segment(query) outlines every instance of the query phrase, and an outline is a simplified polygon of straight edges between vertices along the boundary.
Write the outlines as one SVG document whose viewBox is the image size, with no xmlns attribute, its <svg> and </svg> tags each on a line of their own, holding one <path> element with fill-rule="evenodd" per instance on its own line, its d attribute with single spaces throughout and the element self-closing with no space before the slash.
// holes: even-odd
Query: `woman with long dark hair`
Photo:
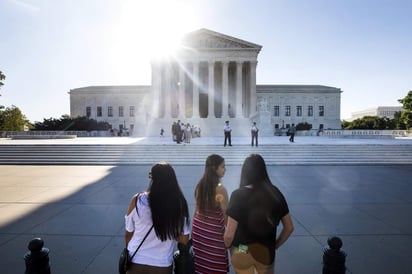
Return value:
<svg viewBox="0 0 412 274">
<path fill-rule="evenodd" d="M 173 253 L 176 241 L 185 245 L 188 243 L 190 231 L 189 222 L 189 214 L 187 202 L 179 186 L 174 169 L 167 162 L 161 162 L 154 165 L 151 169 L 149 176 L 151 180 L 148 191 L 135 194 L 131 201 L 125 218 L 126 230 L 125 237 L 126 245 L 131 256 L 148 233 L 148 235 L 136 254 L 132 259 L 132 264 L 127 274 L 148 273 L 172 274 Z"/>
<path fill-rule="evenodd" d="M 195 273 L 227 273 L 229 270 L 228 255 L 223 239 L 226 221 L 226 212 L 228 201 L 227 191 L 221 182 L 221 178 L 225 175 L 225 159 L 218 155 L 212 154 L 206 160 L 204 174 L 198 183 L 195 190 L 195 196 L 196 204 L 192 227 L 192 234 L 195 268 Z"/>
<path fill-rule="evenodd" d="M 277 187 L 273 185 L 268 175 L 264 159 L 259 154 L 251 154 L 246 158 L 242 167 L 240 183 L 240 187 L 231 194 L 229 205 L 227 210 L 228 220 L 227 226 L 224 237 L 226 246 L 230 248 L 232 265 L 238 274 L 252 274 L 256 272 L 260 274 L 269 274 L 274 273 L 275 252 L 289 237 L 293 231 L 293 225 L 286 200 L 283 195 Z M 277 226 L 281 221 L 282 227 L 280 234 L 277 236 Z"/>
</svg>

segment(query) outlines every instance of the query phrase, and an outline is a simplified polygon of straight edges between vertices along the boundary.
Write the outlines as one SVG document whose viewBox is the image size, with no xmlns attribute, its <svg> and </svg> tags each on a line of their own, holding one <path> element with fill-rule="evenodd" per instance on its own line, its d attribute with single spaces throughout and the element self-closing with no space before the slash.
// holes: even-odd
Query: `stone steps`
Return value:
<svg viewBox="0 0 412 274">
<path fill-rule="evenodd" d="M 278 145 L 262 145 L 258 147 L 253 147 L 246 145 L 238 145 L 231 147 L 226 147 L 215 145 L 178 145 L 174 144 L 166 145 L 122 145 L 0 145 L 0 164 L 23 165 L 149 165 L 162 160 L 168 161 L 173 165 L 203 165 L 207 156 L 211 154 L 221 154 L 225 159 L 227 165 L 238 165 L 242 164 L 246 156 L 251 153 L 257 153 L 262 155 L 268 165 L 329 165 L 352 164 L 412 164 L 412 145 L 378 145 L 374 144 L 368 145 L 346 145 L 314 144 L 298 145 L 294 144 Z"/>
</svg>

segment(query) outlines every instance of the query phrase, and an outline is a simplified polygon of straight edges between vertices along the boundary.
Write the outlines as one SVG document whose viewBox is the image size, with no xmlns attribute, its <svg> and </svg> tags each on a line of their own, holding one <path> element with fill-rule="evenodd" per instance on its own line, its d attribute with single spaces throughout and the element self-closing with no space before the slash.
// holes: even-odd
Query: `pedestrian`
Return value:
<svg viewBox="0 0 412 274">
<path fill-rule="evenodd" d="M 256 122 L 253 122 L 253 124 L 251 128 L 251 138 L 252 136 L 251 147 L 252 145 L 253 147 L 255 142 L 257 147 L 258 145 L 258 132 L 259 130 L 257 126 L 256 127 Z"/>
<path fill-rule="evenodd" d="M 238 189 L 232 192 L 227 211 L 228 218 L 227 225 L 224 237 L 226 247 L 230 248 L 232 265 L 238 274 L 253 274 L 255 270 L 259 274 L 266 273 L 264 274 L 274 273 L 275 263 L 275 252 L 289 237 L 293 231 L 293 225 L 286 200 L 281 192 L 277 187 L 273 185 L 268 175 L 264 159 L 259 154 L 251 154 L 244 161 L 241 172 L 240 185 Z M 277 227 L 280 221 L 283 225 L 279 235 L 277 235 Z"/>
<path fill-rule="evenodd" d="M 176 122 L 173 122 L 171 129 L 172 136 L 172 140 L 175 142 L 177 142 L 178 127 Z"/>
<path fill-rule="evenodd" d="M 294 138 L 296 131 L 295 125 L 293 124 L 292 123 L 291 128 L 290 126 L 288 133 L 289 131 L 289 136 L 290 136 L 289 140 L 290 142 L 294 142 Z"/>
<path fill-rule="evenodd" d="M 231 135 L 232 129 L 230 125 L 229 126 L 229 121 L 225 121 L 224 132 L 224 146 L 226 146 L 227 142 L 229 146 L 233 146 L 231 144 Z"/>
<path fill-rule="evenodd" d="M 188 122 L 185 128 L 185 143 L 189 143 L 191 142 L 192 134 L 192 129 L 189 123 Z"/>
<path fill-rule="evenodd" d="M 162 127 L 160 130 L 160 137 L 164 137 L 164 130 Z"/>
<path fill-rule="evenodd" d="M 221 182 L 221 179 L 224 175 L 226 170 L 224 158 L 215 154 L 211 154 L 206 160 L 204 173 L 197 185 L 195 191 L 195 199 L 196 203 L 192 226 L 192 234 L 195 268 L 195 273 L 225 273 L 229 272 L 228 254 L 225 246 L 223 237 L 226 223 L 226 212 L 228 201 L 228 196 L 227 191 Z"/>
<path fill-rule="evenodd" d="M 142 243 L 138 251 L 132 259 L 131 266 L 127 272 L 128 274 L 147 273 L 158 273 L 171 274 L 173 266 L 173 252 L 176 245 L 176 241 L 184 245 L 188 244 L 190 231 L 189 220 L 189 214 L 187 202 L 179 186 L 174 170 L 171 165 L 165 162 L 161 162 L 153 165 L 149 174 L 150 185 L 147 191 L 136 194 L 132 198 L 125 217 L 125 225 L 126 229 L 125 236 L 126 245 L 130 255 L 134 253 L 140 243 Z M 143 240 L 146 234 L 147 238 Z"/>
</svg>

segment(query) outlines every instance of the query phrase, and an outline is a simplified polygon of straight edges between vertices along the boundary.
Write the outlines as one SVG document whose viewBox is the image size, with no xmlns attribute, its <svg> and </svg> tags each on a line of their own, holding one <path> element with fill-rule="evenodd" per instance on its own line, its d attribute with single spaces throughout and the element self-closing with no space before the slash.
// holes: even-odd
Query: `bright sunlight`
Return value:
<svg viewBox="0 0 412 274">
<path fill-rule="evenodd" d="M 113 38 L 110 42 L 109 55 L 111 71 L 112 75 L 118 75 L 116 78 L 123 82 L 127 79 L 133 79 L 140 78 L 143 74 L 145 79 L 150 79 L 150 58 L 153 57 L 161 58 L 169 55 L 176 49 L 182 36 L 187 33 L 196 29 L 194 17 L 191 4 L 189 0 L 146 0 L 134 1 L 119 1 L 119 5 L 123 5 L 122 10 L 112 28 Z"/>
</svg>

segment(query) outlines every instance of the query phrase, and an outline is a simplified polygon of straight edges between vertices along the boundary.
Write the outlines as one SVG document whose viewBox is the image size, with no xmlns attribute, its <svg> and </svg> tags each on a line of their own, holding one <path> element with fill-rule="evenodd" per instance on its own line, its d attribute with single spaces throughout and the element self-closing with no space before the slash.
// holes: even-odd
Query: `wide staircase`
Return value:
<svg viewBox="0 0 412 274">
<path fill-rule="evenodd" d="M 0 164 L 7 165 L 150 165 L 156 162 L 164 160 L 174 165 L 203 165 L 207 156 L 211 154 L 221 154 L 225 159 L 227 165 L 238 165 L 242 164 L 246 156 L 251 153 L 257 153 L 263 156 L 268 165 L 318 165 L 381 164 L 412 164 L 412 145 L 402 144 L 383 145 L 379 144 L 341 144 L 335 145 L 331 144 L 281 145 L 262 145 L 258 147 L 253 147 L 246 145 L 239 145 L 231 147 L 224 147 L 220 145 L 161 145 L 149 144 L 143 145 L 129 144 L 107 145 L 79 145 L 75 144 L 65 145 L 30 145 L 0 145 Z"/>
</svg>

